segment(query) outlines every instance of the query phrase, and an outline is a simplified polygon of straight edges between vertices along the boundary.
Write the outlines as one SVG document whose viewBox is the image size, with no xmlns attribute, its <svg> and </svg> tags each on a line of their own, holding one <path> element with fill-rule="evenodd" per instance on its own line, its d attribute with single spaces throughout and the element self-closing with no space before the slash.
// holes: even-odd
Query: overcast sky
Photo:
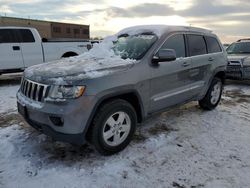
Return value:
<svg viewBox="0 0 250 188">
<path fill-rule="evenodd" d="M 189 25 L 211 29 L 220 37 L 223 42 L 232 42 L 239 38 L 246 37 L 250 37 L 250 0 L 160 0 L 154 2 L 151 0 L 69 0 L 19 0 L 16 2 L 12 0 L 0 0 L 0 15 L 4 17 L 5 13 L 8 16 L 28 18 L 66 22 L 90 25 L 91 37 L 109 35 L 114 33 L 125 27 L 134 25 L 151 24 L 185 25 Z"/>
</svg>

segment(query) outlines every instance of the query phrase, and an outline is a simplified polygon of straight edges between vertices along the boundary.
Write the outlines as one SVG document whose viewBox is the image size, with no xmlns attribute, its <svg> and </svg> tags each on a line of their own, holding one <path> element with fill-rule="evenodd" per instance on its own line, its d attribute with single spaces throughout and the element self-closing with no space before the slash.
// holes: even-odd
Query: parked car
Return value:
<svg viewBox="0 0 250 188">
<path fill-rule="evenodd" d="M 122 150 L 129 144 L 136 129 L 136 125 L 154 114 L 190 101 L 198 100 L 202 109 L 211 110 L 217 106 L 220 100 L 224 81 L 227 58 L 222 45 L 216 35 L 207 30 L 192 27 L 170 26 L 161 25 L 159 26 L 138 26 L 125 29 L 113 36 L 107 38 L 99 44 L 94 46 L 89 52 L 74 58 L 64 59 L 53 63 L 31 67 L 25 70 L 21 86 L 17 94 L 18 106 L 18 111 L 26 120 L 33 127 L 57 140 L 78 144 L 82 144 L 86 142 L 93 144 L 100 153 L 107 155 L 113 154 Z"/>
<path fill-rule="evenodd" d="M 83 53 L 88 51 L 87 47 L 91 46 L 91 43 L 87 41 L 65 41 L 59 40 L 55 41 L 51 40 L 42 40 L 37 30 L 33 28 L 17 27 L 0 27 L 0 74 L 6 73 L 10 73 L 23 71 L 27 67 L 39 64 L 53 60 L 62 59 L 60 58 L 66 57 L 75 56 Z"/>
<path fill-rule="evenodd" d="M 248 39 L 241 39 L 236 42 L 232 44 L 227 48 L 228 58 L 229 59 L 226 74 L 227 78 L 236 79 L 250 79 L 250 38 Z"/>
</svg>

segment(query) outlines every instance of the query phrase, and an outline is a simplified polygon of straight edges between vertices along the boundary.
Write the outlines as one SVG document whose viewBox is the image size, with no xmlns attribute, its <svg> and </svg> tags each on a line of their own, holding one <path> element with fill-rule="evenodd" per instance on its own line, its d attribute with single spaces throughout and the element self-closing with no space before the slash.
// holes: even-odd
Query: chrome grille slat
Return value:
<svg viewBox="0 0 250 188">
<path fill-rule="evenodd" d="M 45 86 L 43 92 L 42 98 L 45 98 L 46 93 L 47 89 L 47 86 Z"/>
<path fill-rule="evenodd" d="M 37 88 L 36 96 L 35 100 L 38 101 L 39 94 L 40 88 L 42 86 L 38 85 Z"/>
<path fill-rule="evenodd" d="M 28 93 L 28 91 L 29 83 L 26 81 L 26 89 L 24 94 L 25 94 L 26 97 Z"/>
<path fill-rule="evenodd" d="M 42 84 L 32 81 L 25 79 L 23 79 L 21 83 L 21 85 L 20 90 L 22 94 L 31 99 L 39 102 L 43 102 L 45 97 L 46 97 L 47 92 L 49 87 L 47 86 L 49 85 Z"/>
<path fill-rule="evenodd" d="M 26 81 L 24 80 L 23 84 L 23 88 L 22 93 L 25 93 L 25 87 Z"/>
<path fill-rule="evenodd" d="M 33 99 L 34 90 L 35 84 L 32 84 L 31 89 L 31 91 L 30 98 Z"/>
<path fill-rule="evenodd" d="M 25 93 L 26 89 L 25 91 L 26 87 L 26 79 L 23 83 L 23 94 L 25 94 Z"/>
</svg>

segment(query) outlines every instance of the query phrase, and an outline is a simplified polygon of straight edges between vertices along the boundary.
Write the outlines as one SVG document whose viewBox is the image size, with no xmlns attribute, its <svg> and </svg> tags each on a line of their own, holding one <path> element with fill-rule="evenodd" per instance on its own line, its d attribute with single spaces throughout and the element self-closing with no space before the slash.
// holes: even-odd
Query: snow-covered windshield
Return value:
<svg viewBox="0 0 250 188">
<path fill-rule="evenodd" d="M 146 34 L 132 35 L 132 36 L 124 34 L 125 35 L 120 36 L 117 41 L 114 42 L 113 51 L 114 49 L 115 54 L 121 56 L 122 59 L 133 59 L 137 60 L 142 58 L 153 44 L 154 44 L 157 39 L 157 36 L 153 34 Z"/>
<path fill-rule="evenodd" d="M 239 43 L 234 43 L 230 45 L 227 49 L 227 53 L 230 54 L 239 54 L 250 53 L 250 42 L 241 42 Z"/>
</svg>

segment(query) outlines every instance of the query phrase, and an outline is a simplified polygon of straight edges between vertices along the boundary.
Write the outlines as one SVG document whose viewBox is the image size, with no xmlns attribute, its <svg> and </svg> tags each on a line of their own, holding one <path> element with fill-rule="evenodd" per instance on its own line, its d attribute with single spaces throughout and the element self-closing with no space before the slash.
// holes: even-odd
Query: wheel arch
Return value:
<svg viewBox="0 0 250 188">
<path fill-rule="evenodd" d="M 225 71 L 221 71 L 217 72 L 214 76 L 215 77 L 220 78 L 223 84 L 225 83 L 226 75 Z"/>
<path fill-rule="evenodd" d="M 60 57 L 63 58 L 71 57 L 79 55 L 77 52 L 71 51 L 67 51 L 69 52 L 66 52 Z"/>
<path fill-rule="evenodd" d="M 94 107 L 88 120 L 87 123 L 86 127 L 84 131 L 84 135 L 87 139 L 88 141 L 88 136 L 91 130 L 91 126 L 96 113 L 103 104 L 107 103 L 112 100 L 118 99 L 122 99 L 126 101 L 131 104 L 134 108 L 136 112 L 137 116 L 137 122 L 140 123 L 144 120 L 144 109 L 142 101 L 140 96 L 137 91 L 133 90 L 128 90 L 113 94 L 109 94 L 104 96 L 100 98 Z"/>
</svg>

